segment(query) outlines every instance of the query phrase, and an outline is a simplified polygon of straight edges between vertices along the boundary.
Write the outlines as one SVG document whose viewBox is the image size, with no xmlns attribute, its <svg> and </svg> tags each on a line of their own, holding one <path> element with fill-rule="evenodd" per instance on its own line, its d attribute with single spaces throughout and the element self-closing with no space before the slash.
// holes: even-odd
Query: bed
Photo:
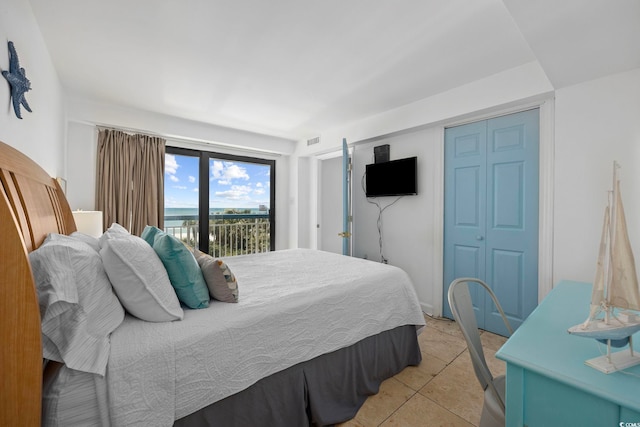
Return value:
<svg viewBox="0 0 640 427">
<path fill-rule="evenodd" d="M 10 146 L 0 143 L 0 229 L 4 240 L 0 250 L 0 283 L 3 288 L 0 369 L 3 373 L 0 415 L 0 425 L 210 425 L 233 426 L 259 425 L 280 426 L 331 425 L 351 419 L 368 396 L 377 392 L 381 381 L 422 360 L 417 337 L 425 322 L 409 277 L 397 267 L 312 250 L 296 249 L 223 259 L 236 277 L 241 294 L 236 305 L 213 300 L 206 309 L 185 310 L 181 320 L 149 323 L 127 313 L 103 344 L 109 351 L 100 351 L 96 358 L 106 358 L 104 371 L 86 372 L 71 363 L 43 362 L 43 349 L 50 345 L 40 313 L 33 254 L 51 245 L 47 242 L 77 234 L 71 211 L 59 184 L 35 163 Z M 78 351 L 81 358 L 93 353 Z"/>
</svg>

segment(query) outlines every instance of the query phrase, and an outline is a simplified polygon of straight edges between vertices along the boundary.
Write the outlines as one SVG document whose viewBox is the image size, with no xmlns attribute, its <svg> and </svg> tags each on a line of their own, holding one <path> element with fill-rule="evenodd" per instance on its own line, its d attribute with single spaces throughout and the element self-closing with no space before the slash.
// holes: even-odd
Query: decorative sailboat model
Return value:
<svg viewBox="0 0 640 427">
<path fill-rule="evenodd" d="M 569 328 L 568 332 L 575 335 L 592 338 L 607 344 L 607 355 L 585 361 L 586 364 L 608 374 L 640 363 L 640 355 L 634 353 L 632 335 L 640 329 L 640 291 L 633 254 L 628 236 L 624 211 L 620 193 L 620 185 L 618 177 L 619 163 L 614 162 L 613 190 L 610 194 L 608 206 L 606 207 L 595 280 L 593 287 L 589 318 L 583 323 Z M 612 347 L 619 348 L 628 345 L 628 350 L 611 352 Z"/>
</svg>

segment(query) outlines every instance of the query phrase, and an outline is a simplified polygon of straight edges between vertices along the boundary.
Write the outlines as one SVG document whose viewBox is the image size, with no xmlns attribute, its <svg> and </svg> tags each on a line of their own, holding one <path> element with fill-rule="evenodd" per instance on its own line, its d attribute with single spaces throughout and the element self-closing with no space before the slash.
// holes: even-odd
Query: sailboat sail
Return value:
<svg viewBox="0 0 640 427">
<path fill-rule="evenodd" d="M 592 293 L 590 313 L 588 321 L 594 318 L 598 312 L 605 297 L 605 262 L 608 256 L 606 243 L 609 232 L 610 213 L 608 205 L 605 210 L 604 221 L 600 243 L 599 253 L 597 263 L 595 280 L 594 281 Z"/>
<path fill-rule="evenodd" d="M 627 231 L 625 215 L 620 195 L 619 180 L 616 184 L 616 189 L 617 195 L 615 203 L 615 222 L 616 226 L 613 235 L 611 251 L 611 269 L 612 281 L 608 290 L 608 294 L 607 298 L 611 306 L 627 309 L 640 310 L 640 290 L 639 290 L 634 257 L 628 235 Z"/>
</svg>

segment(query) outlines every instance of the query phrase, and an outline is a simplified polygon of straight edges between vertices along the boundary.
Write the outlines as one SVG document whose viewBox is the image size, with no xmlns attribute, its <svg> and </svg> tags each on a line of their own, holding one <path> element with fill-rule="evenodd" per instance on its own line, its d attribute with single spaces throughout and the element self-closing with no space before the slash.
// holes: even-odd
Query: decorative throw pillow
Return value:
<svg viewBox="0 0 640 427">
<path fill-rule="evenodd" d="M 214 259 L 213 257 L 194 248 L 194 255 L 200 267 L 211 296 L 215 299 L 223 302 L 234 303 L 238 302 L 239 291 L 237 282 L 235 277 L 229 268 L 223 261 Z"/>
<path fill-rule="evenodd" d="M 207 286 L 199 266 L 193 255 L 181 241 L 159 229 L 146 232 L 155 234 L 153 242 L 153 249 L 155 250 L 167 271 L 169 278 L 175 290 L 179 300 L 188 307 L 196 309 L 209 307 L 209 294 Z"/>
<path fill-rule="evenodd" d="M 106 271 L 115 291 L 123 306 L 133 315 L 145 321 L 158 322 L 181 320 L 184 314 L 166 271 L 156 252 L 141 238 L 129 234 L 107 239 L 103 242 L 103 246 L 100 252 Z"/>
<path fill-rule="evenodd" d="M 154 226 L 151 226 L 147 225 L 144 229 L 140 237 L 148 243 L 149 245 L 153 247 L 154 242 L 157 235 L 165 234 L 166 233 L 162 230 Z"/>
<path fill-rule="evenodd" d="M 41 247 L 29 254 L 36 285 L 41 315 L 41 323 L 43 338 L 43 356 L 48 359 L 64 363 L 71 369 L 104 375 L 110 351 L 109 334 L 118 327 L 124 318 L 124 311 L 114 292 L 105 271 L 100 257 L 96 251 L 85 243 L 65 235 L 55 235 L 47 238 Z"/>
</svg>

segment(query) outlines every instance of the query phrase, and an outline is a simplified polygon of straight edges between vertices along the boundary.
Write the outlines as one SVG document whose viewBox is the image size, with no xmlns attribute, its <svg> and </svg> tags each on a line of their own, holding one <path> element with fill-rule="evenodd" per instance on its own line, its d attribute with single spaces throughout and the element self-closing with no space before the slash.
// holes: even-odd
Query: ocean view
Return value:
<svg viewBox="0 0 640 427">
<path fill-rule="evenodd" d="M 165 228 L 168 227 L 180 227 L 184 221 L 182 219 L 178 220 L 167 220 L 168 217 L 177 216 L 184 216 L 189 215 L 194 217 L 198 215 L 198 208 L 165 208 L 164 211 L 165 219 L 164 224 Z M 243 212 L 249 209 L 251 214 L 264 214 L 268 213 L 268 210 L 265 211 L 258 208 L 254 209 L 240 208 L 210 208 L 209 212 L 211 216 L 212 215 L 221 214 L 230 209 Z"/>
</svg>

